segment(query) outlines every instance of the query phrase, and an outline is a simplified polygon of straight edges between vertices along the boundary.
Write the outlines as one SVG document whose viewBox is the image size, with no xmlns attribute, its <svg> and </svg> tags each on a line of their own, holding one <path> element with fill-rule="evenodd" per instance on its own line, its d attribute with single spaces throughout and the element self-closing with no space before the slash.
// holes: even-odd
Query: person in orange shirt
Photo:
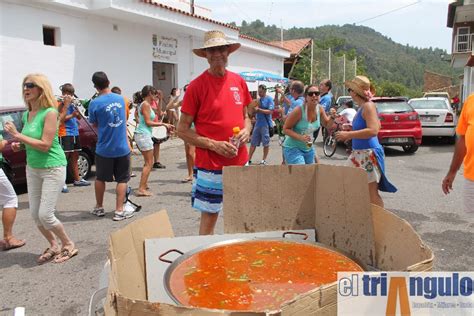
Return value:
<svg viewBox="0 0 474 316">
<path fill-rule="evenodd" d="M 463 163 L 464 165 L 464 183 L 463 198 L 464 210 L 467 216 L 474 220 L 474 94 L 471 94 L 464 103 L 457 127 L 456 132 L 458 137 L 456 143 L 454 152 L 449 170 L 442 182 L 442 189 L 445 194 L 449 194 L 452 189 L 453 191 L 453 183 L 457 173 Z"/>
</svg>

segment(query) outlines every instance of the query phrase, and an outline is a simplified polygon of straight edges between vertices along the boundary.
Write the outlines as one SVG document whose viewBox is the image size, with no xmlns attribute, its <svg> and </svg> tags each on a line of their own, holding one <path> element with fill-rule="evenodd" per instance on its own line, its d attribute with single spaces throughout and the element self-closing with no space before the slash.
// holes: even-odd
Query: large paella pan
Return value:
<svg viewBox="0 0 474 316">
<path fill-rule="evenodd" d="M 164 286 L 169 296 L 179 305 L 232 310 L 246 310 L 259 311 L 278 310 L 283 303 L 292 299 L 296 296 L 337 280 L 337 272 L 348 271 L 362 271 L 367 268 L 355 259 L 351 259 L 348 255 L 319 243 L 283 238 L 261 238 L 259 239 L 236 239 L 216 243 L 195 249 L 184 254 L 176 249 L 169 250 L 160 256 L 160 260 L 171 263 L 164 275 Z M 164 258 L 172 251 L 182 254 L 173 262 Z"/>
</svg>

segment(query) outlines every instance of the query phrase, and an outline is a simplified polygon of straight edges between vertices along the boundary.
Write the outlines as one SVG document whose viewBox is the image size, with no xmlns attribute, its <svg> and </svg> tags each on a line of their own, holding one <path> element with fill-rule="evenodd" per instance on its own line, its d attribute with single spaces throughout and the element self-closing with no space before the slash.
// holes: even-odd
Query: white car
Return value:
<svg viewBox="0 0 474 316">
<path fill-rule="evenodd" d="M 441 97 L 424 97 L 422 98 L 416 98 L 409 100 L 409 104 L 413 107 L 418 114 L 422 125 L 422 130 L 423 136 L 445 137 L 448 138 L 450 143 L 455 143 L 455 132 L 457 121 L 457 117 L 450 104 L 448 99 Z"/>
<path fill-rule="evenodd" d="M 350 96 L 339 96 L 336 101 L 336 107 L 340 107 L 342 105 L 346 102 L 352 100 L 352 97 Z"/>
</svg>

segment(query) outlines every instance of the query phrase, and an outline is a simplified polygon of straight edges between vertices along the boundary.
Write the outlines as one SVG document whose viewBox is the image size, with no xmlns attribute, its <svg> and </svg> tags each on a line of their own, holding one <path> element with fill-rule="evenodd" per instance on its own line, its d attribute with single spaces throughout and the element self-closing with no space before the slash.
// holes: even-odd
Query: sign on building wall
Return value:
<svg viewBox="0 0 474 316">
<path fill-rule="evenodd" d="M 177 52 L 178 40 L 175 38 L 164 36 L 153 35 L 153 40 L 152 44 L 153 50 L 153 55 L 156 60 L 166 62 L 177 62 Z"/>
</svg>

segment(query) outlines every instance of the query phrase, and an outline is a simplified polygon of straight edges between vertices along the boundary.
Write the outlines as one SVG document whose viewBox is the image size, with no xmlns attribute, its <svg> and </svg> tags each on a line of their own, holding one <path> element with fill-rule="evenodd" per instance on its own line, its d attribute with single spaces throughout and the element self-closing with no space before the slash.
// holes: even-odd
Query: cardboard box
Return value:
<svg viewBox="0 0 474 316">
<path fill-rule="evenodd" d="M 224 233 L 245 233 L 280 230 L 315 229 L 320 242 L 347 252 L 367 264 L 384 271 L 431 271 L 434 257 L 431 250 L 424 243 L 409 223 L 390 212 L 369 203 L 367 180 L 365 172 L 355 168 L 324 165 L 299 166 L 228 167 L 224 169 Z M 107 315 L 308 315 L 336 315 L 336 283 L 327 285 L 304 294 L 285 304 L 279 312 L 269 313 L 236 312 L 182 307 L 161 303 L 152 303 L 147 301 L 145 269 L 144 239 L 174 236 L 167 212 L 163 210 L 132 223 L 110 236 L 109 258 L 111 262 L 111 269 L 108 293 L 105 309 Z"/>
</svg>

